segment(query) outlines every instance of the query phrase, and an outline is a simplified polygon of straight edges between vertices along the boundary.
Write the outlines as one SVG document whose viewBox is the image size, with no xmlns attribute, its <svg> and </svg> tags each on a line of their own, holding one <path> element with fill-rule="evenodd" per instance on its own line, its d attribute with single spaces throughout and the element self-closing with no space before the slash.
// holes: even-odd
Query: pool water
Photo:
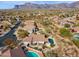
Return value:
<svg viewBox="0 0 79 59">
<path fill-rule="evenodd" d="M 28 51 L 24 54 L 26 54 L 26 57 L 39 57 L 39 55 L 35 52 L 31 51 Z"/>
<path fill-rule="evenodd" d="M 54 44 L 54 42 L 53 38 L 49 38 L 48 40 L 50 44 Z"/>
</svg>

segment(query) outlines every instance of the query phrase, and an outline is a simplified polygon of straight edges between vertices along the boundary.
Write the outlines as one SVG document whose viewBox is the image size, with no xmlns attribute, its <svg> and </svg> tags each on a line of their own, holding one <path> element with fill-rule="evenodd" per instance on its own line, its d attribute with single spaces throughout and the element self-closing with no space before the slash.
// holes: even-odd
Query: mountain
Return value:
<svg viewBox="0 0 79 59">
<path fill-rule="evenodd" d="M 75 2 L 74 2 L 69 5 L 73 8 L 79 8 L 79 1 Z"/>
<path fill-rule="evenodd" d="M 79 1 L 71 3 L 63 3 L 51 4 L 46 4 L 48 3 L 43 4 L 33 3 L 26 3 L 22 5 L 15 5 L 15 8 L 13 9 L 58 9 L 62 8 L 60 9 L 67 8 L 79 8 Z"/>
</svg>

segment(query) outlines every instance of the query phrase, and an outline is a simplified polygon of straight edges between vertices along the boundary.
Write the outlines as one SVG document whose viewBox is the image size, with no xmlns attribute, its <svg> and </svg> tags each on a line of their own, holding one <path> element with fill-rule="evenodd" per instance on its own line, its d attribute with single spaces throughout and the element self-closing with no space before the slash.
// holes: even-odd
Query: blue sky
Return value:
<svg viewBox="0 0 79 59">
<path fill-rule="evenodd" d="M 49 1 L 0 1 L 0 9 L 10 9 L 14 7 L 16 5 L 24 4 L 24 3 L 28 2 L 35 3 L 39 3 L 43 4 L 46 3 L 50 4 L 63 3 L 71 3 L 71 1 L 51 1 L 53 2 Z"/>
</svg>

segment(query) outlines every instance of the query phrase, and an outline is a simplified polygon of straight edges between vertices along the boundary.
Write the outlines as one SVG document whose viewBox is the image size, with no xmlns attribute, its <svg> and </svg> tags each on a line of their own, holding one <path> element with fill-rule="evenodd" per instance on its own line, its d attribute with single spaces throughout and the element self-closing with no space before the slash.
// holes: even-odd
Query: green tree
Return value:
<svg viewBox="0 0 79 59">
<path fill-rule="evenodd" d="M 63 28 L 61 28 L 60 31 L 60 35 L 64 37 L 70 37 L 72 35 L 69 29 Z"/>
</svg>

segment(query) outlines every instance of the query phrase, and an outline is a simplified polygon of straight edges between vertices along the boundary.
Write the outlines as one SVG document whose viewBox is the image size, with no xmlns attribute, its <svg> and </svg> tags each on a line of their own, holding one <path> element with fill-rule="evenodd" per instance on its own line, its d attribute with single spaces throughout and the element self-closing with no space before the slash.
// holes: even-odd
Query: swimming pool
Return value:
<svg viewBox="0 0 79 59">
<path fill-rule="evenodd" d="M 73 38 L 79 40 L 79 33 L 78 33 L 74 35 Z"/>
<path fill-rule="evenodd" d="M 51 44 L 54 44 L 54 38 L 48 38 L 48 42 Z"/>
<path fill-rule="evenodd" d="M 40 57 L 38 54 L 38 53 L 32 51 L 28 51 L 24 54 L 26 54 L 26 57 Z"/>
</svg>

